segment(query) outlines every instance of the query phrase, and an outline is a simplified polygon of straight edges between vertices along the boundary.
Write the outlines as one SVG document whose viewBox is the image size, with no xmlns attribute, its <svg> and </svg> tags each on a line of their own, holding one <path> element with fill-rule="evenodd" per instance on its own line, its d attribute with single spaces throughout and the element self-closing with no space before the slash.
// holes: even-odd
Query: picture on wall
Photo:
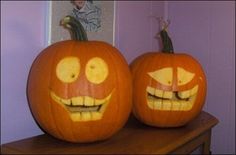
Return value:
<svg viewBox="0 0 236 155">
<path fill-rule="evenodd" d="M 49 13 L 47 25 L 48 27 L 47 37 L 48 36 L 47 40 L 49 45 L 59 41 L 71 39 L 70 34 L 67 29 L 60 25 L 60 20 L 64 18 L 65 16 L 69 15 L 74 17 L 80 21 L 86 32 L 89 40 L 95 40 L 104 41 L 114 45 L 115 23 L 115 1 L 104 1 L 84 0 L 72 0 L 68 1 L 48 1 L 48 15 Z"/>
</svg>

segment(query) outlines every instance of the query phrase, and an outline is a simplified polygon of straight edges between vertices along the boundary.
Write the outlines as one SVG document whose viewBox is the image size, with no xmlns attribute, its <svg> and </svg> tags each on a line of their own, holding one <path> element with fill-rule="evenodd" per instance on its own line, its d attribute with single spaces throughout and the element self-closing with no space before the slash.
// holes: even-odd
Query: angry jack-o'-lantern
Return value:
<svg viewBox="0 0 236 155">
<path fill-rule="evenodd" d="M 163 52 L 151 52 L 141 55 L 132 62 L 131 69 L 133 80 L 133 113 L 139 120 L 146 124 L 159 127 L 176 127 L 184 125 L 190 121 L 199 114 L 204 104 L 206 93 L 206 80 L 205 75 L 201 66 L 194 58 L 186 54 L 174 54 L 172 43 L 165 29 L 161 30 L 161 36 L 163 43 Z"/>
<path fill-rule="evenodd" d="M 60 139 L 73 142 L 89 142 L 101 140 L 108 138 L 118 131 L 124 124 L 128 118 L 132 106 L 131 101 L 131 75 L 129 71 L 128 65 L 123 57 L 117 49 L 110 45 L 104 42 L 94 41 L 87 41 L 87 37 L 79 22 L 72 17 L 68 16 L 63 19 L 62 23 L 72 31 L 73 40 L 63 41 L 54 44 L 43 50 L 33 63 L 30 71 L 27 90 L 29 103 L 32 113 L 39 124 L 46 132 Z"/>
</svg>

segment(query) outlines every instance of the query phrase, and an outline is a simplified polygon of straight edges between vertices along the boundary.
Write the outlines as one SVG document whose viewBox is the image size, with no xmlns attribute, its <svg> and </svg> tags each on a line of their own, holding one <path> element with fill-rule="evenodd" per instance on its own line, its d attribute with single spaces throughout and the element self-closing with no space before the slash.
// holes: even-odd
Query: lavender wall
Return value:
<svg viewBox="0 0 236 155">
<path fill-rule="evenodd" d="M 164 16 L 164 12 L 165 4 L 164 2 L 156 1 L 118 1 L 116 7 L 117 5 L 116 12 L 116 47 L 120 49 L 120 50 L 126 58 L 129 63 L 136 57 L 141 54 L 145 52 L 159 49 L 159 45 L 158 41 L 155 37 L 159 30 L 159 24 L 157 20 L 153 16 L 157 17 Z"/>
<path fill-rule="evenodd" d="M 196 2 L 174 2 L 172 1 L 168 3 L 169 17 L 171 21 L 170 30 L 174 46 L 176 51 L 186 52 L 192 55 L 200 61 L 204 68 L 207 76 L 208 84 L 207 99 L 204 109 L 218 118 L 220 122 L 213 130 L 212 139 L 212 153 L 229 154 L 235 153 L 235 2 L 202 2 L 204 1 Z"/>
<path fill-rule="evenodd" d="M 26 84 L 28 74 L 32 61 L 44 46 L 44 33 L 45 3 L 43 2 L 34 2 L 30 1 L 26 2 L 16 1 L 1 1 L 1 71 L 1 143 L 4 143 L 28 137 L 42 133 L 38 127 L 35 123 L 28 107 L 26 95 Z"/>
<path fill-rule="evenodd" d="M 159 29 L 157 21 L 149 16 L 167 16 L 171 19 L 170 34 L 173 40 L 176 51 L 188 52 L 200 61 L 206 72 L 208 80 L 208 92 L 206 105 L 204 109 L 217 117 L 221 122 L 213 129 L 212 146 L 213 153 L 235 153 L 235 116 L 235 76 L 234 72 L 235 60 L 235 28 L 235 18 L 234 14 L 235 6 L 232 2 L 178 2 L 138 1 L 134 2 L 122 1 L 118 1 L 116 7 L 116 45 L 126 58 L 129 63 L 137 56 L 145 52 L 159 49 L 158 41 L 154 38 Z M 1 2 L 1 83 L 1 143 L 5 143 L 16 140 L 36 135 L 43 133 L 35 123 L 28 108 L 26 97 L 26 85 L 27 77 L 31 64 L 36 56 L 46 45 L 45 19 L 47 10 L 46 2 Z"/>
</svg>

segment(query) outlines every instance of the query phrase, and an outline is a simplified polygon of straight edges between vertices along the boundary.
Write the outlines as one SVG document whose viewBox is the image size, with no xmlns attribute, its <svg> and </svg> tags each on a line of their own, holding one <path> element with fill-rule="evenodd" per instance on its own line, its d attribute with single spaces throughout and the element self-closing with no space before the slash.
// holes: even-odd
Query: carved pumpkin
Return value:
<svg viewBox="0 0 236 155">
<path fill-rule="evenodd" d="M 131 76 L 128 65 L 123 57 L 117 49 L 110 45 L 104 42 L 94 41 L 86 41 L 87 37 L 80 24 L 72 17 L 68 16 L 62 20 L 64 25 L 71 30 L 74 40 L 62 41 L 54 44 L 48 47 L 41 52 L 33 63 L 31 69 L 28 80 L 28 85 L 27 89 L 29 104 L 32 112 L 39 125 L 48 133 L 60 139 L 73 142 L 89 142 L 101 140 L 108 138 L 117 132 L 124 124 L 127 120 L 132 107 L 131 96 L 132 89 Z"/>
<path fill-rule="evenodd" d="M 161 34 L 164 47 L 163 52 L 150 52 L 142 55 L 135 59 L 130 66 L 133 79 L 133 113 L 139 120 L 146 124 L 159 127 L 176 127 L 184 125 L 190 121 L 199 114 L 204 104 L 206 93 L 206 80 L 204 72 L 200 64 L 192 56 L 185 54 L 174 54 L 172 43 L 165 29 L 162 29 Z"/>
</svg>

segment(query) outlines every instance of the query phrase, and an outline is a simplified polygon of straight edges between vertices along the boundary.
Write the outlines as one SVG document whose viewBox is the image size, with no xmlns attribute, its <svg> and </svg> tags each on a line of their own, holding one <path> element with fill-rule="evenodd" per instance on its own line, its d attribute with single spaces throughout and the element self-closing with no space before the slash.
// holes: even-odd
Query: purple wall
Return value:
<svg viewBox="0 0 236 155">
<path fill-rule="evenodd" d="M 117 1 L 116 14 L 116 46 L 123 54 L 126 58 L 128 62 L 130 62 L 139 55 L 145 52 L 159 49 L 158 41 L 155 37 L 159 30 L 159 24 L 156 19 L 151 16 L 158 16 L 156 17 L 164 16 L 164 7 L 165 3 L 157 1 L 134 1 L 136 2 L 128 1 L 122 1 L 118 2 Z"/>
<path fill-rule="evenodd" d="M 173 42 L 176 51 L 186 52 L 192 55 L 200 61 L 206 72 L 208 83 L 207 99 L 204 109 L 218 118 L 220 122 L 213 130 L 212 139 L 212 153 L 218 153 L 222 154 L 229 153 L 235 153 L 235 2 L 175 2 L 171 1 L 168 5 L 169 15 L 171 22 L 170 29 Z"/>
<path fill-rule="evenodd" d="M 26 94 L 26 83 L 29 70 L 33 60 L 43 47 L 44 45 L 44 31 L 45 2 L 31 2 L 33 1 L 25 2 L 18 1 L 13 2 L 1 1 L 1 71 L 1 143 L 5 143 L 42 133 L 38 127 L 35 123 L 30 112 L 27 101 Z"/>
<path fill-rule="evenodd" d="M 147 1 L 138 1 L 134 2 L 122 1 L 118 1 L 116 7 L 116 45 L 126 58 L 129 63 L 137 56 L 145 52 L 153 50 L 159 50 L 158 40 L 154 38 L 159 29 L 157 21 L 149 16 L 169 16 L 171 23 L 169 28 L 173 43 L 176 51 L 186 52 L 192 55 L 200 61 L 206 71 L 208 82 L 208 88 L 207 101 L 204 109 L 218 118 L 221 122 L 213 129 L 212 144 L 212 149 L 213 153 L 235 153 L 235 116 L 235 76 L 234 72 L 235 68 L 235 35 L 235 15 L 234 17 L 235 6 L 233 2 L 177 2 L 171 1 L 167 2 Z M 45 25 L 46 12 L 47 7 L 46 2 L 1 2 L 1 83 L 1 143 L 5 143 L 16 140 L 36 135 L 43 133 L 35 123 L 29 110 L 26 97 L 26 83 L 29 70 L 32 63 L 37 54 L 46 46 L 46 32 Z"/>
</svg>

